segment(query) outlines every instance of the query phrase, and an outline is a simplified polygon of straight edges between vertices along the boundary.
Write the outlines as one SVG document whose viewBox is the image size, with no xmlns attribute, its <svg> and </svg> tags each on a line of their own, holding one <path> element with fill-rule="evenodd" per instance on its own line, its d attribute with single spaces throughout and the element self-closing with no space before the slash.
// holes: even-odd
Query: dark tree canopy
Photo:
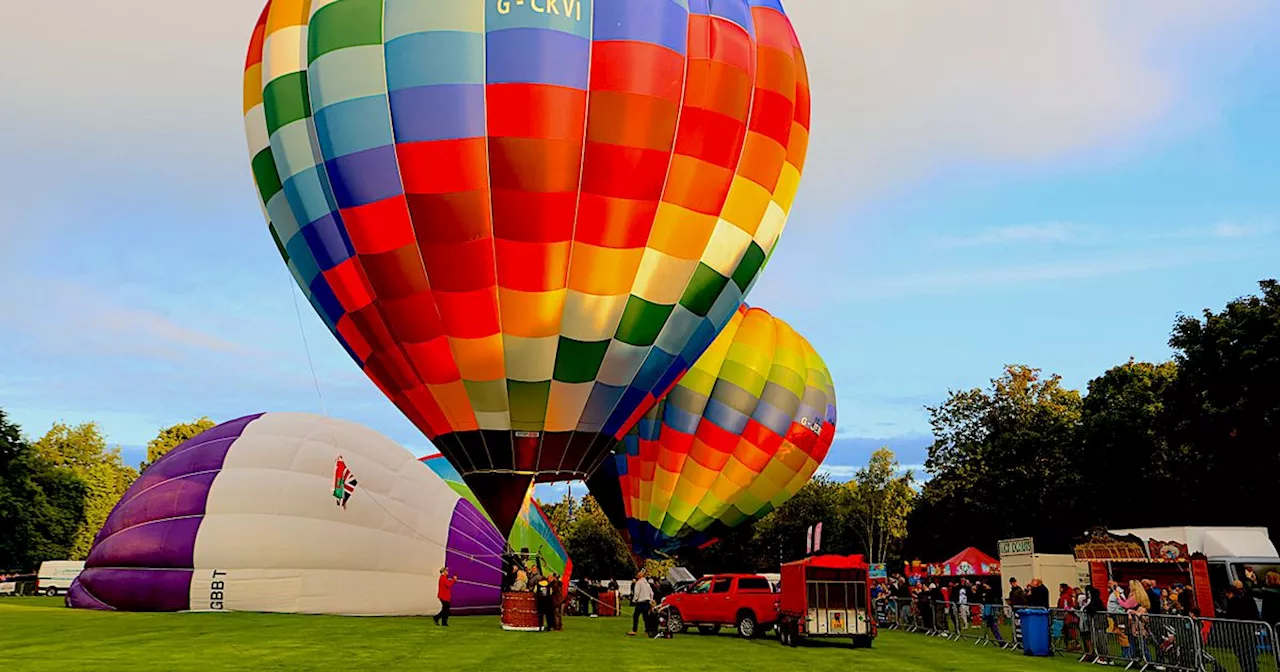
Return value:
<svg viewBox="0 0 1280 672">
<path fill-rule="evenodd" d="M 9 420 L 0 408 L 0 569 L 32 570 L 43 560 L 69 558 L 76 534 L 84 519 L 84 503 L 89 487 L 71 469 L 57 466 L 43 459 L 23 437 L 20 428 Z"/>
</svg>

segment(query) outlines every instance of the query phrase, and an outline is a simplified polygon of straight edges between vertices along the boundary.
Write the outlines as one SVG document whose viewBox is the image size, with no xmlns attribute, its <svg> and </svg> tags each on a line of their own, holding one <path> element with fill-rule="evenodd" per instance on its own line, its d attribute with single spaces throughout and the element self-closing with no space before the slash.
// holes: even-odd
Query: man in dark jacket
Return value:
<svg viewBox="0 0 1280 672">
<path fill-rule="evenodd" d="M 1049 589 L 1043 583 L 1041 579 L 1036 578 L 1032 580 L 1027 598 L 1027 606 L 1049 609 L 1051 598 Z"/>
<path fill-rule="evenodd" d="M 1243 583 L 1238 580 L 1226 589 L 1227 598 L 1226 619 L 1240 621 L 1257 621 L 1261 619 L 1255 600 L 1245 591 Z M 1236 637 L 1223 638 L 1232 648 L 1241 666 L 1242 672 L 1258 672 L 1257 648 L 1254 642 L 1246 640 L 1238 641 Z"/>
<path fill-rule="evenodd" d="M 1148 613 L 1155 615 L 1160 615 L 1164 613 L 1161 602 L 1161 595 L 1159 591 L 1156 587 L 1155 581 L 1148 579 L 1144 579 L 1142 583 L 1150 601 L 1151 607 Z"/>
<path fill-rule="evenodd" d="M 1027 599 L 1024 591 L 1016 578 L 1009 578 L 1010 590 L 1008 600 L 1008 605 L 1012 607 L 1022 607 L 1027 606 Z"/>
</svg>

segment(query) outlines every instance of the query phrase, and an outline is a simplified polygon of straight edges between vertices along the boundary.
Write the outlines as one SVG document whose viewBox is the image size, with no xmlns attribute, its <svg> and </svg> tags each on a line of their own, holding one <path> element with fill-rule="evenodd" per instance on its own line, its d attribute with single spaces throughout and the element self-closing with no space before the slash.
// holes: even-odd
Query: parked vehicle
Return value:
<svg viewBox="0 0 1280 672">
<path fill-rule="evenodd" d="M 870 648 L 877 631 L 870 595 L 869 566 L 861 556 L 824 555 L 784 564 L 781 571 L 780 616 L 777 629 L 780 643 L 794 647 L 807 637 L 851 637 L 854 647 Z"/>
<path fill-rule="evenodd" d="M 66 592 L 71 587 L 72 583 L 84 569 L 84 561 L 45 561 L 40 566 L 37 573 L 37 581 L 36 585 L 37 593 L 49 596 L 54 596 Z"/>
<path fill-rule="evenodd" d="M 668 626 L 673 632 L 682 632 L 695 625 L 702 634 L 714 634 L 724 626 L 734 626 L 742 637 L 750 638 L 774 625 L 778 618 L 778 597 L 764 576 L 752 574 L 720 574 L 702 578 L 686 590 L 668 596 L 663 603 L 669 607 Z"/>
</svg>

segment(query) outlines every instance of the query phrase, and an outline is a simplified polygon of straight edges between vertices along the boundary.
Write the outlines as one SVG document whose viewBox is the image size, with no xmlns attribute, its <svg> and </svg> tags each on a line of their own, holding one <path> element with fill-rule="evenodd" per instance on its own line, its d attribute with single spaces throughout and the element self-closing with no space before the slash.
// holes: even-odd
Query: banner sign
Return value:
<svg viewBox="0 0 1280 672">
<path fill-rule="evenodd" d="M 1076 560 L 1098 562 L 1113 561 L 1143 562 L 1148 560 L 1147 549 L 1139 538 L 1130 536 L 1122 537 L 1116 537 L 1103 530 L 1095 530 L 1089 536 L 1088 540 L 1074 546 L 1073 553 Z"/>
<path fill-rule="evenodd" d="M 998 553 L 1001 557 L 1008 556 L 1013 556 L 1030 555 L 1034 554 L 1034 547 L 1033 538 L 1029 537 L 1010 539 L 998 541 Z"/>
</svg>

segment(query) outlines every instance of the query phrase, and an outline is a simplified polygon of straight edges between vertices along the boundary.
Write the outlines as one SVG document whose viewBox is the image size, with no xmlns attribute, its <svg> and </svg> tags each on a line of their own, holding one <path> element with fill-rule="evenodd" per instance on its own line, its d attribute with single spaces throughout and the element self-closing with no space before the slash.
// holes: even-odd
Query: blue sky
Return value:
<svg viewBox="0 0 1280 672">
<path fill-rule="evenodd" d="M 1062 374 L 1073 387 L 1128 358 L 1167 359 L 1167 336 L 1176 313 L 1217 307 L 1275 275 L 1280 246 L 1276 177 L 1280 162 L 1277 4 L 1258 1 L 1133 0 L 1050 3 L 791 0 L 787 5 L 807 52 L 814 88 L 814 141 L 798 203 L 774 259 L 749 300 L 790 321 L 823 354 L 836 377 L 840 434 L 826 465 L 833 474 L 849 475 L 877 445 L 892 445 L 907 465 L 923 463 L 929 427 L 923 405 L 940 402 L 948 390 L 983 385 L 1006 363 L 1026 363 Z M 207 414 L 217 421 L 264 410 L 321 411 L 369 425 L 421 453 L 430 447 L 349 361 L 295 291 L 274 250 L 254 198 L 239 114 L 242 55 L 258 0 L 227 0 L 195 17 L 156 13 L 150 2 L 122 0 L 85 11 L 76 25 L 57 18 L 56 3 L 24 3 L 0 31 L 0 60 L 30 65 L 0 71 L 6 102 L 0 109 L 0 404 L 35 437 L 55 421 L 99 421 L 114 443 L 140 447 L 163 426 Z M 13 31 L 30 25 L 60 26 L 57 31 Z"/>
</svg>

